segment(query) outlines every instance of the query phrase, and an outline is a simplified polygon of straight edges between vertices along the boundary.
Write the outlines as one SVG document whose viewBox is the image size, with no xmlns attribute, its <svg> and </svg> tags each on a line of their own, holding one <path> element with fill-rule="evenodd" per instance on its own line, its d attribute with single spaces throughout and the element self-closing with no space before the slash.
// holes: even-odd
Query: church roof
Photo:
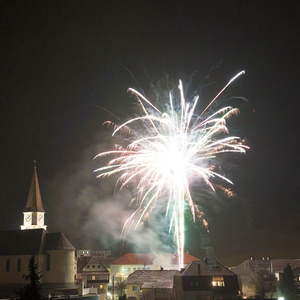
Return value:
<svg viewBox="0 0 300 300">
<path fill-rule="evenodd" d="M 36 165 L 34 165 L 34 170 L 31 185 L 29 191 L 25 208 L 25 212 L 45 212 L 40 192 L 39 184 L 38 180 L 37 171 Z"/>
<path fill-rule="evenodd" d="M 73 246 L 63 233 L 59 232 L 53 233 L 48 233 L 43 229 L 33 229 L 29 230 L 18 230 L 0 231 L 0 255 L 4 256 L 5 255 L 34 255 L 44 253 L 49 250 L 74 250 Z"/>
<path fill-rule="evenodd" d="M 75 248 L 73 246 L 63 233 L 59 232 L 54 232 L 56 233 L 47 233 L 45 240 L 44 246 L 44 250 L 75 250 Z"/>
<path fill-rule="evenodd" d="M 0 255 L 34 255 L 39 253 L 41 248 L 44 233 L 44 229 L 36 229 L 34 230 L 18 230 L 0 231 Z"/>
</svg>

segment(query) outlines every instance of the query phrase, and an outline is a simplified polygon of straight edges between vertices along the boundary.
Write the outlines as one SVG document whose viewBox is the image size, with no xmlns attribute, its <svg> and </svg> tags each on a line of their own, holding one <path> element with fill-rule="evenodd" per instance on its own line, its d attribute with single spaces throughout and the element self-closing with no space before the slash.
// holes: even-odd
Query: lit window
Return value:
<svg viewBox="0 0 300 300">
<path fill-rule="evenodd" d="M 224 287 L 225 285 L 224 280 L 225 279 L 221 276 L 217 277 L 213 277 L 212 280 L 212 286 L 217 287 Z"/>
<path fill-rule="evenodd" d="M 298 281 L 300 282 L 300 274 L 298 277 Z"/>
<path fill-rule="evenodd" d="M 100 289 L 104 288 L 103 287 L 103 285 L 100 285 Z"/>
<path fill-rule="evenodd" d="M 94 276 L 92 276 L 92 280 L 95 280 L 97 278 Z"/>
</svg>

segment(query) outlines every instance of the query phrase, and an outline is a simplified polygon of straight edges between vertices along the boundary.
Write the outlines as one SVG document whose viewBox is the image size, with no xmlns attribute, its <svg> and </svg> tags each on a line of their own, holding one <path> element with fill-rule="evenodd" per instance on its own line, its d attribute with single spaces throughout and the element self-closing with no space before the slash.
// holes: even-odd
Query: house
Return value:
<svg viewBox="0 0 300 300">
<path fill-rule="evenodd" d="M 276 280 L 272 273 L 272 268 L 271 261 L 268 257 L 258 258 L 252 258 L 247 259 L 240 264 L 229 269 L 238 275 L 239 280 L 243 296 L 248 297 L 253 297 L 258 295 L 262 293 L 268 294 L 268 296 L 272 298 L 275 290 Z"/>
<path fill-rule="evenodd" d="M 174 275 L 175 300 L 187 299 L 192 300 L 222 300 L 239 298 L 240 293 L 237 275 L 218 262 L 211 262 L 206 259 L 199 261 L 195 261 L 186 266 L 181 272 Z"/>
<path fill-rule="evenodd" d="M 295 283 L 297 290 L 297 292 L 300 296 L 300 259 L 272 259 L 271 262 L 271 267 L 272 271 L 275 275 L 278 280 L 280 280 L 281 277 L 285 267 L 288 265 L 290 265 L 294 274 L 295 279 Z"/>
<path fill-rule="evenodd" d="M 138 270 L 129 275 L 127 279 L 126 290 L 126 294 L 128 298 L 133 297 L 138 300 L 142 299 L 147 300 L 161 299 L 170 300 L 174 299 L 174 288 L 173 283 L 175 274 L 180 272 L 176 270 L 162 270 Z"/>
<path fill-rule="evenodd" d="M 52 291 L 60 289 L 71 289 L 76 288 L 75 283 L 76 266 L 75 253 L 75 249 L 65 235 L 60 232 L 48 233 L 47 227 L 44 223 L 44 216 L 45 212 L 40 192 L 36 166 L 34 166 L 33 176 L 25 208 L 23 213 L 24 220 L 20 230 L 16 230 L 0 231 L 0 295 L 11 296 L 18 289 L 27 283 L 23 275 L 28 273 L 28 264 L 31 257 L 33 256 L 39 272 L 42 275 L 41 280 L 43 290 Z"/>
<path fill-rule="evenodd" d="M 230 268 L 233 272 L 237 274 L 239 279 L 242 291 L 243 296 L 248 297 L 252 297 L 258 295 L 262 296 L 260 289 L 267 296 L 271 298 L 276 296 L 276 289 L 285 267 L 289 264 L 294 272 L 296 286 L 300 295 L 300 259 L 271 259 L 268 257 L 256 258 L 250 257 L 252 258 L 247 259 L 238 265 Z"/>
<path fill-rule="evenodd" d="M 109 272 L 107 268 L 102 264 L 102 260 L 100 256 L 94 256 L 90 257 L 85 256 L 78 258 L 77 269 L 77 279 L 85 289 L 89 289 L 89 293 L 102 294 L 106 294 L 107 290 L 107 286 L 109 282 Z"/>
</svg>

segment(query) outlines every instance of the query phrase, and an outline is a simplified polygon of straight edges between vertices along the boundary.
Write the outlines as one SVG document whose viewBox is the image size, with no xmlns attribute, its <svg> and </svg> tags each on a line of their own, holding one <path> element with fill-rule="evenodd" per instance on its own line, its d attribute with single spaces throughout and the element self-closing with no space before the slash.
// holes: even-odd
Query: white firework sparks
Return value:
<svg viewBox="0 0 300 300">
<path fill-rule="evenodd" d="M 116 146 L 112 151 L 99 153 L 96 157 L 112 157 L 107 165 L 101 167 L 94 172 L 99 172 L 98 177 L 117 175 L 121 188 L 130 184 L 135 184 L 137 195 L 134 200 L 137 208 L 124 224 L 123 233 L 126 234 L 130 230 L 137 227 L 142 220 L 157 206 L 164 207 L 166 214 L 170 219 L 170 231 L 173 231 L 177 247 L 178 261 L 178 267 L 182 268 L 184 264 L 185 227 L 184 218 L 185 207 L 189 207 L 194 218 L 203 215 L 191 197 L 190 186 L 192 182 L 203 181 L 211 190 L 215 190 L 214 181 L 217 180 L 232 184 L 230 180 L 223 175 L 217 172 L 214 158 L 220 153 L 229 152 L 245 153 L 248 148 L 238 136 L 229 136 L 226 120 L 232 115 L 238 112 L 237 108 L 227 106 L 220 109 L 207 116 L 206 112 L 211 105 L 234 80 L 244 73 L 244 70 L 232 78 L 203 111 L 196 115 L 196 110 L 199 97 L 194 97 L 191 102 L 186 102 L 182 82 L 179 80 L 179 98 L 177 102 L 173 99 L 173 94 L 169 92 L 169 102 L 165 111 L 161 111 L 135 89 L 129 89 L 137 98 L 144 115 L 135 117 L 116 127 L 112 135 L 121 134 L 125 129 L 131 134 L 129 143 L 127 147 Z M 140 127 L 139 131 L 131 129 L 137 123 Z"/>
</svg>

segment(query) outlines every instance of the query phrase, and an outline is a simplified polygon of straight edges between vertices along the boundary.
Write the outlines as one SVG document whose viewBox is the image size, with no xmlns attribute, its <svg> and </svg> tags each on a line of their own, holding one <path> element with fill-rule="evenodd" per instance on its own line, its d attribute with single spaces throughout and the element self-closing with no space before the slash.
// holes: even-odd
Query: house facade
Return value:
<svg viewBox="0 0 300 300">
<path fill-rule="evenodd" d="M 180 271 L 174 270 L 138 270 L 129 275 L 127 279 L 126 290 L 126 294 L 128 298 L 131 297 L 137 300 L 151 300 L 158 299 L 171 300 L 175 299 L 175 292 L 173 283 L 174 281 L 174 276 Z"/>
<path fill-rule="evenodd" d="M 252 258 L 252 257 L 244 261 L 240 264 L 234 267 L 230 268 L 233 272 L 237 274 L 239 279 L 243 296 L 248 297 L 253 297 L 259 295 L 263 290 L 266 296 L 272 297 L 273 290 L 272 285 L 274 285 L 274 277 L 272 273 L 272 268 L 271 261 L 269 257 L 263 258 Z"/>
<path fill-rule="evenodd" d="M 178 274 L 174 275 L 175 300 L 187 299 L 192 300 L 231 300 L 240 297 L 240 290 L 237 276 L 231 271 L 217 261 L 211 263 L 207 260 L 202 261 L 194 261 Z"/>
<path fill-rule="evenodd" d="M 89 289 L 89 293 L 93 293 L 101 295 L 106 294 L 109 281 L 109 272 L 107 268 L 102 264 L 102 258 L 98 256 L 94 256 L 90 257 L 83 256 L 78 259 L 77 279 L 83 289 Z"/>
<path fill-rule="evenodd" d="M 271 259 L 268 257 L 256 258 L 250 257 L 252 258 L 247 259 L 240 264 L 236 266 L 229 268 L 238 275 L 239 281 L 241 286 L 242 292 L 244 297 L 265 296 L 271 298 L 277 296 L 277 287 L 285 267 L 289 264 L 293 271 L 295 278 L 295 283 L 300 295 L 300 259 Z"/>
</svg>

